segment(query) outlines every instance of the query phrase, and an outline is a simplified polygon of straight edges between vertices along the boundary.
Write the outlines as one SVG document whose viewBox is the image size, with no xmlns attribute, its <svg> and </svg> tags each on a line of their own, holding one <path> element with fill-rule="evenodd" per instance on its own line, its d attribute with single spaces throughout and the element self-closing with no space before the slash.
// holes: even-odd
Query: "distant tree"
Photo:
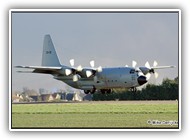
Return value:
<svg viewBox="0 0 190 140">
<path fill-rule="evenodd" d="M 27 88 L 28 87 L 23 87 L 23 90 L 22 95 L 26 96 L 29 95 L 27 96 L 35 95 L 39 95 L 39 94 L 36 90 Z"/>
<path fill-rule="evenodd" d="M 122 89 L 115 89 L 109 94 L 105 94 L 97 93 L 93 95 L 93 100 L 173 100 L 178 99 L 178 93 L 179 95 L 178 86 L 178 77 L 177 77 L 173 80 L 166 78 L 163 80 L 161 85 L 159 85 L 147 84 L 147 86 L 141 90 L 140 90 L 135 93 L 130 91 L 126 89 L 120 88 Z"/>
<path fill-rule="evenodd" d="M 23 93 L 27 92 L 29 90 L 28 87 L 23 87 Z"/>
<path fill-rule="evenodd" d="M 45 89 L 43 88 L 39 88 L 39 94 L 44 94 L 45 93 Z"/>
<path fill-rule="evenodd" d="M 116 88 L 111 90 L 113 91 L 111 92 L 118 93 L 123 93 L 128 91 L 130 89 L 124 88 Z"/>
<path fill-rule="evenodd" d="M 175 83 L 177 83 L 178 85 L 179 81 L 179 77 L 177 76 L 178 77 L 174 78 Z"/>
</svg>

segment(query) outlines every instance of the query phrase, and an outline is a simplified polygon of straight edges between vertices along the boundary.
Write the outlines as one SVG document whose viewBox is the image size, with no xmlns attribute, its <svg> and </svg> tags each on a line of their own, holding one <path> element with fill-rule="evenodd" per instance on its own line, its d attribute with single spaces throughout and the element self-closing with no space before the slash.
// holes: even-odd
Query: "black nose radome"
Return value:
<svg viewBox="0 0 190 140">
<path fill-rule="evenodd" d="M 140 76 L 139 75 L 138 80 L 139 85 L 142 85 L 146 83 L 147 81 L 145 76 Z"/>
</svg>

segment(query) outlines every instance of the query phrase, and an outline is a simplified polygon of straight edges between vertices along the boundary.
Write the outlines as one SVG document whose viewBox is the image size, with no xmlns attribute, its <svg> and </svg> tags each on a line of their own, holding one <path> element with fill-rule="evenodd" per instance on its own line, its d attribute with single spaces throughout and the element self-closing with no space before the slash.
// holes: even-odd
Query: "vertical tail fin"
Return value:
<svg viewBox="0 0 190 140">
<path fill-rule="evenodd" d="M 42 66 L 60 66 L 60 63 L 55 49 L 51 38 L 50 35 L 45 35 L 44 40 L 43 46 L 42 61 Z"/>
</svg>

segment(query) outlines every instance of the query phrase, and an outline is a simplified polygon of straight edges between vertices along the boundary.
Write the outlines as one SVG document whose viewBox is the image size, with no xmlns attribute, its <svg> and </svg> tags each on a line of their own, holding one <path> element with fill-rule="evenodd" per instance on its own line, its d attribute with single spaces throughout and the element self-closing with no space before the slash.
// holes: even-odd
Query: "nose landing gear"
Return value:
<svg viewBox="0 0 190 140">
<path fill-rule="evenodd" d="M 135 93 L 137 92 L 137 88 L 135 87 L 131 87 L 130 90 Z"/>
</svg>

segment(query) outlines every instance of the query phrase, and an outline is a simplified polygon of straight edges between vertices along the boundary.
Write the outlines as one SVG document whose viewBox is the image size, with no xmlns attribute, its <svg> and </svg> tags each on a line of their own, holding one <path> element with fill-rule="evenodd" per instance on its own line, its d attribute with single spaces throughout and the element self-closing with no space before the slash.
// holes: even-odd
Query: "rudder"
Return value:
<svg viewBox="0 0 190 140">
<path fill-rule="evenodd" d="M 42 66 L 61 66 L 61 65 L 60 63 L 55 49 L 51 38 L 50 35 L 45 35 L 44 38 L 43 46 L 42 61 Z"/>
</svg>

